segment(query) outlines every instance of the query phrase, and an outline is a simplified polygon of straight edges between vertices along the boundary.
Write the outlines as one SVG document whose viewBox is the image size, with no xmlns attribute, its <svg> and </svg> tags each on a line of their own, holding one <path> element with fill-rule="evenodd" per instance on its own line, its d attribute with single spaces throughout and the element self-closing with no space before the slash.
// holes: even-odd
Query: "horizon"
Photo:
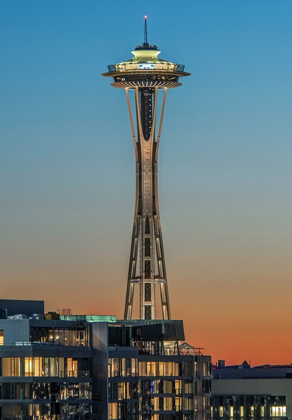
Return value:
<svg viewBox="0 0 292 420">
<path fill-rule="evenodd" d="M 213 362 L 224 358 L 228 364 L 239 364 L 246 360 L 254 365 L 269 364 L 290 364 L 292 342 L 287 333 L 290 322 L 292 201 L 291 133 L 292 61 L 290 47 L 292 3 L 287 0 L 277 4 L 271 0 L 236 2 L 231 0 L 195 2 L 183 1 L 179 7 L 163 0 L 159 3 L 129 1 L 122 9 L 128 20 L 126 26 L 120 10 L 89 0 L 85 7 L 76 0 L 42 2 L 32 1 L 28 4 L 1 2 L 0 32 L 5 42 L 2 49 L 1 108 L 0 119 L 1 175 L 1 231 L 0 276 L 2 280 L 2 299 L 43 299 L 49 311 L 69 307 L 75 313 L 112 314 L 122 318 L 124 304 L 135 193 L 135 161 L 125 93 L 111 87 L 109 81 L 99 75 L 107 71 L 107 65 L 129 59 L 134 48 L 143 41 L 145 5 L 148 17 L 148 42 L 160 46 L 161 58 L 183 64 L 191 76 L 183 79 L 181 88 L 168 91 L 160 148 L 159 189 L 162 223 L 172 318 L 183 320 L 187 342 L 211 355 Z"/>
</svg>

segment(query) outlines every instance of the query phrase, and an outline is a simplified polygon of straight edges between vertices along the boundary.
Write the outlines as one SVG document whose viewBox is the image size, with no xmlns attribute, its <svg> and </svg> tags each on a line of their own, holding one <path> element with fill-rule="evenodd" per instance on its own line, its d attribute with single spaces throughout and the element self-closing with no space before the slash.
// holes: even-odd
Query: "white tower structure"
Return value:
<svg viewBox="0 0 292 420">
<path fill-rule="evenodd" d="M 158 155 L 167 90 L 180 86 L 179 78 L 191 74 L 184 72 L 184 65 L 172 63 L 159 58 L 160 52 L 156 45 L 150 45 L 147 40 L 147 19 L 145 15 L 145 22 L 144 43 L 136 48 L 132 53 L 134 57 L 127 61 L 108 66 L 108 72 L 102 75 L 114 79 L 112 86 L 125 89 L 129 113 L 136 160 L 136 197 L 129 265 L 124 319 L 132 319 L 135 287 L 139 284 L 140 292 L 140 319 L 156 319 L 155 294 L 157 285 L 160 290 L 161 306 L 163 319 L 170 319 L 171 317 L 166 268 L 158 199 Z M 129 91 L 134 92 L 135 104 L 135 112 L 137 128 L 135 132 L 134 121 L 130 101 Z M 158 116 L 158 95 L 160 91 L 163 95 L 162 106 L 160 116 Z"/>
</svg>

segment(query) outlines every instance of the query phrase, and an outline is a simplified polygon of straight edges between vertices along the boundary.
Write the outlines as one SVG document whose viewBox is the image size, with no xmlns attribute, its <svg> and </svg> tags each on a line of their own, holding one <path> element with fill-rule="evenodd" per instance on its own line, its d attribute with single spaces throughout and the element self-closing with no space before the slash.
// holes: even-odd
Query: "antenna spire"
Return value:
<svg viewBox="0 0 292 420">
<path fill-rule="evenodd" d="M 144 44 L 147 44 L 148 43 L 147 36 L 147 15 L 145 15 L 144 18 L 144 23 L 145 21 L 144 26 Z"/>
</svg>

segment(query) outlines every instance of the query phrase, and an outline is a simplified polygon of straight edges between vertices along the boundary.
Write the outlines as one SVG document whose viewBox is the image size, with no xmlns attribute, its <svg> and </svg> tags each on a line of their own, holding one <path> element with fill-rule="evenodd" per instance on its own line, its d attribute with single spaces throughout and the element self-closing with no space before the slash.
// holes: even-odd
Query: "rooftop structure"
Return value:
<svg viewBox="0 0 292 420">
<path fill-rule="evenodd" d="M 171 62 L 159 58 L 160 52 L 157 46 L 148 44 L 147 27 L 147 16 L 145 16 L 145 23 L 144 42 L 133 51 L 133 58 L 123 62 L 108 66 L 108 72 L 102 75 L 114 79 L 112 86 L 125 89 L 129 113 L 136 160 L 136 196 L 127 286 L 124 319 L 133 319 L 134 294 L 136 284 L 140 289 L 140 318 L 148 320 L 158 318 L 155 297 L 157 284 L 160 289 L 161 306 L 163 319 L 170 319 L 171 317 L 166 268 L 159 209 L 158 194 L 158 155 L 167 90 L 181 85 L 178 78 L 190 75 L 184 71 L 184 65 Z M 135 100 L 135 114 L 137 118 L 137 130 L 135 131 L 131 108 L 129 91 L 133 91 Z M 158 95 L 159 91 L 163 92 L 163 98 L 160 118 L 158 118 Z"/>
</svg>

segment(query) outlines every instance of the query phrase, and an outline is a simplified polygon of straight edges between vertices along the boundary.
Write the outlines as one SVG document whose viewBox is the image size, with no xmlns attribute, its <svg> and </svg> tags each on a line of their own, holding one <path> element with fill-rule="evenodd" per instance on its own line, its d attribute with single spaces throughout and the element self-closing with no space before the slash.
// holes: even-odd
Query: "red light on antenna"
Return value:
<svg viewBox="0 0 292 420">
<path fill-rule="evenodd" d="M 147 19 L 147 15 L 145 15 L 144 18 Z"/>
</svg>

